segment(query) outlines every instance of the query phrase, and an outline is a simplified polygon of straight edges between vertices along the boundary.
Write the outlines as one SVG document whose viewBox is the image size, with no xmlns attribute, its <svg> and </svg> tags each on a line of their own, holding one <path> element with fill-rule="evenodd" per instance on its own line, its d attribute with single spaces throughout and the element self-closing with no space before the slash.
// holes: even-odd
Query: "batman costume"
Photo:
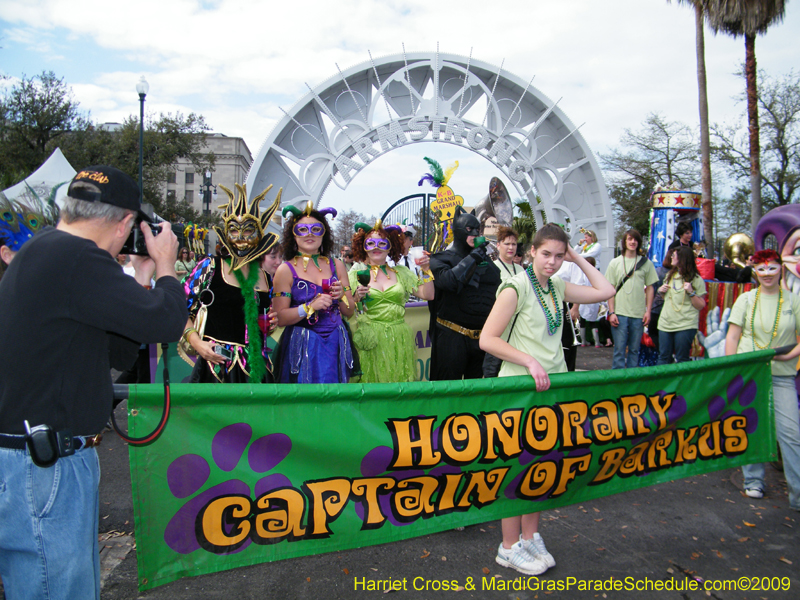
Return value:
<svg viewBox="0 0 800 600">
<path fill-rule="evenodd" d="M 494 304 L 497 290 L 501 282 L 499 269 L 489 260 L 486 247 L 474 248 L 470 242 L 480 233 L 480 222 L 473 214 L 464 212 L 459 206 L 452 227 L 454 239 L 452 247 L 431 257 L 430 266 L 435 278 L 435 300 L 429 303 L 432 342 L 430 380 L 438 380 L 482 378 L 482 367 L 485 353 L 479 348 L 479 335 Z"/>
</svg>

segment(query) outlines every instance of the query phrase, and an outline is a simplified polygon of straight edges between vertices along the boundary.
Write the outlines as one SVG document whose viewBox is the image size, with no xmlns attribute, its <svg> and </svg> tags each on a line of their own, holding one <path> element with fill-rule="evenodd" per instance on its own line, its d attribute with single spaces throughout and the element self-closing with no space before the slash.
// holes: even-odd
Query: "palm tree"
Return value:
<svg viewBox="0 0 800 600">
<path fill-rule="evenodd" d="M 525 246 L 531 243 L 537 231 L 537 226 L 533 210 L 530 203 L 526 200 L 520 199 L 514 203 L 519 216 L 514 216 L 512 224 L 513 228 L 518 234 L 518 242 L 521 246 Z"/>
<path fill-rule="evenodd" d="M 701 204 L 704 228 L 704 234 L 710 254 L 708 258 L 713 258 L 713 222 L 712 185 L 710 161 L 710 141 L 706 74 L 704 52 L 704 34 L 703 27 L 705 16 L 705 8 L 707 4 L 714 3 L 707 0 L 677 0 L 678 3 L 691 5 L 695 9 L 698 93 L 700 128 L 701 164 L 701 181 L 702 195 Z"/>
<path fill-rule="evenodd" d="M 765 33 L 771 25 L 782 21 L 785 13 L 785 0 L 698 0 L 704 3 L 709 24 L 715 33 L 722 31 L 734 37 L 745 36 L 745 72 L 750 148 L 751 216 L 751 225 L 753 232 L 762 215 L 759 132 L 757 100 L 757 70 L 755 52 L 755 35 Z"/>
</svg>

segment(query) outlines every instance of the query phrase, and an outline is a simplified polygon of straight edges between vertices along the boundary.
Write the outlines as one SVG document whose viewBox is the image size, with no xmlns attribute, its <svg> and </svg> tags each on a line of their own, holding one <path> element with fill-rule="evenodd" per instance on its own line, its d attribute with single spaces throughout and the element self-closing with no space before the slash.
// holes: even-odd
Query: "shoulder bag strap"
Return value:
<svg viewBox="0 0 800 600">
<path fill-rule="evenodd" d="M 632 271 L 624 276 L 624 277 L 616 287 L 616 292 L 618 293 L 627 281 L 644 263 L 648 259 L 644 256 L 642 256 L 634 267 Z"/>
</svg>

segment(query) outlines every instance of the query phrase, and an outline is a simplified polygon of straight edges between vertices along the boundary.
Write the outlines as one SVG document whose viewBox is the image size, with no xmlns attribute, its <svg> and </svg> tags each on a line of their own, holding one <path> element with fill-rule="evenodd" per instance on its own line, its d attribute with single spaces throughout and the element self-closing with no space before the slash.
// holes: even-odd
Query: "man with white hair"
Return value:
<svg viewBox="0 0 800 600">
<path fill-rule="evenodd" d="M 100 599 L 100 574 L 98 540 L 99 464 L 95 448 L 111 413 L 113 397 L 110 368 L 125 370 L 135 361 L 140 343 L 178 341 L 187 320 L 185 296 L 174 269 L 179 241 L 165 222 L 155 237 L 147 223 L 139 223 L 149 256 L 132 256 L 136 277 L 129 277 L 115 260 L 140 216 L 140 190 L 133 178 L 110 166 L 93 166 L 80 171 L 70 183 L 58 225 L 42 229 L 18 251 L 0 283 L 0 548 L 0 571 L 7 600 L 36 598 L 59 599 Z M 150 290 L 154 271 L 158 279 Z"/>
</svg>

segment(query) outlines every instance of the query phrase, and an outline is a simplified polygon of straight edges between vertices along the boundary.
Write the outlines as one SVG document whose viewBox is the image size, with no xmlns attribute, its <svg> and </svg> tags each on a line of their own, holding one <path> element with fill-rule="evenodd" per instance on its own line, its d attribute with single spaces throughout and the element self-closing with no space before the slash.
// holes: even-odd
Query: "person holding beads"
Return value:
<svg viewBox="0 0 800 600">
<path fill-rule="evenodd" d="M 790 508 L 800 512 L 800 413 L 795 385 L 796 359 L 800 354 L 800 344 L 796 341 L 800 331 L 800 297 L 781 288 L 782 258 L 773 250 L 761 250 L 753 255 L 754 272 L 760 285 L 755 289 L 740 295 L 735 302 L 727 322 L 728 330 L 725 341 L 725 354 L 730 355 L 786 346 L 794 346 L 789 353 L 774 356 L 771 362 L 776 433 L 783 461 L 784 474 L 787 482 Z M 742 466 L 745 493 L 749 497 L 759 499 L 763 497 L 765 489 L 765 472 L 763 463 Z"/>
<path fill-rule="evenodd" d="M 498 377 L 525 375 L 533 377 L 537 391 L 544 391 L 550 388 L 550 374 L 567 372 L 567 368 L 561 348 L 561 333 L 566 317 L 562 309 L 564 301 L 581 304 L 589 304 L 606 300 L 614 295 L 614 287 L 593 267 L 569 245 L 569 238 L 562 228 L 554 224 L 547 224 L 538 231 L 534 238 L 531 250 L 532 264 L 523 272 L 505 281 L 499 287 L 496 302 L 484 325 L 480 338 L 480 345 L 483 350 L 503 360 Z M 503 540 L 498 549 L 496 563 L 528 575 L 538 575 L 556 564 L 538 532 L 539 512 L 502 519 Z M 581 286 L 565 282 L 555 275 L 565 260 L 577 264 L 589 280 L 590 286 Z M 504 339 L 505 331 L 514 318 L 508 341 Z"/>
<path fill-rule="evenodd" d="M 283 215 L 286 219 L 283 236 L 284 262 L 277 269 L 274 280 L 274 306 L 277 313 L 279 326 L 285 327 L 279 347 L 276 379 L 282 383 L 347 383 L 353 373 L 354 359 L 349 331 L 342 319 L 342 315 L 349 317 L 354 314 L 355 304 L 350 289 L 344 264 L 331 256 L 333 249 L 333 237 L 325 215 L 337 216 L 334 208 L 315 209 L 309 200 L 304 210 L 291 205 L 284 208 Z"/>
<path fill-rule="evenodd" d="M 658 294 L 658 289 L 662 287 L 665 279 L 671 270 L 674 264 L 677 264 L 676 253 L 676 249 L 667 251 L 660 266 L 655 269 L 659 280 L 653 285 L 656 291 L 651 308 L 651 318 L 647 328 L 650 335 L 657 353 L 659 349 L 658 330 L 658 324 L 664 301 L 663 295 Z"/>
<path fill-rule="evenodd" d="M 691 346 L 697 332 L 700 311 L 705 307 L 706 287 L 696 268 L 695 257 L 691 247 L 681 246 L 673 251 L 677 257 L 657 293 L 664 299 L 658 324 L 659 348 L 658 365 L 671 364 L 673 352 L 677 363 L 690 361 Z"/>
<path fill-rule="evenodd" d="M 498 259 L 493 261 L 500 271 L 501 282 L 504 282 L 511 277 L 524 270 L 514 259 L 517 253 L 518 241 L 518 233 L 513 229 L 502 225 L 498 227 L 497 236 Z"/>
<path fill-rule="evenodd" d="M 220 241 L 220 247 L 216 256 L 202 259 L 184 281 L 190 317 L 178 348 L 179 354 L 189 362 L 188 354 L 197 356 L 190 381 L 194 383 L 252 383 L 273 382 L 272 366 L 264 339 L 276 327 L 277 317 L 271 307 L 271 279 L 260 266 L 261 259 L 278 241 L 277 235 L 266 231 L 270 219 L 280 205 L 281 189 L 272 203 L 262 214 L 259 205 L 273 185 L 268 187 L 248 204 L 245 185 L 235 184 L 236 194 L 220 184 L 230 201 L 222 207 L 224 228 L 214 227 Z"/>
<path fill-rule="evenodd" d="M 359 355 L 362 372 L 361 383 L 400 382 L 415 381 L 415 346 L 412 331 L 405 321 L 405 305 L 412 293 L 422 299 L 429 300 L 434 298 L 433 276 L 428 275 L 424 283 L 409 269 L 398 263 L 403 251 L 403 234 L 399 226 L 393 225 L 383 228 L 379 219 L 373 229 L 364 223 L 357 223 L 352 241 L 353 254 L 356 263 L 363 263 L 371 273 L 368 286 L 358 284 L 358 270 L 350 270 L 349 275 L 351 287 L 356 290 L 355 297 L 357 302 L 367 297 L 366 312 L 358 315 L 353 340 Z M 429 272 L 430 257 L 424 254 L 418 267 L 424 272 Z M 387 256 L 392 259 L 396 266 L 387 265 Z"/>
</svg>

